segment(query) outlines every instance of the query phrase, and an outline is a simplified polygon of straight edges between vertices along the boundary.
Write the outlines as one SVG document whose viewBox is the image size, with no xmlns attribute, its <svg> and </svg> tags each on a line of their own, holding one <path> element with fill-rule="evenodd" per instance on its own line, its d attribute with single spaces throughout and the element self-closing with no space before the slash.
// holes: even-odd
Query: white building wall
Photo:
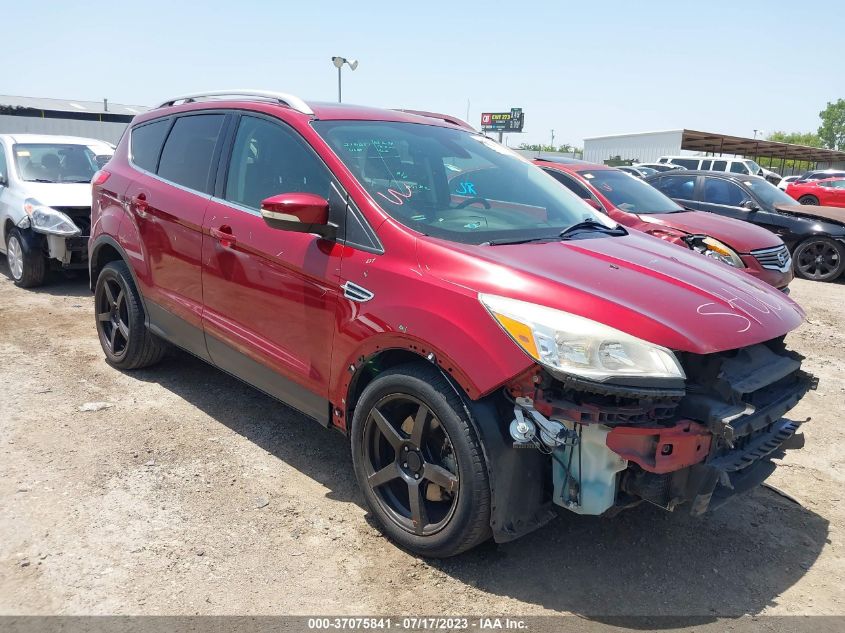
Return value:
<svg viewBox="0 0 845 633">
<path fill-rule="evenodd" d="M 584 140 L 584 160 L 595 163 L 601 164 L 612 157 L 618 156 L 624 160 L 637 160 L 641 162 L 656 162 L 658 158 L 664 155 L 689 154 L 680 150 L 684 130 L 667 131 L 588 138 Z"/>
<path fill-rule="evenodd" d="M 28 133 L 66 135 L 93 138 L 116 144 L 128 123 L 116 122 L 105 122 L 85 120 L 0 115 L 0 134 Z"/>
</svg>

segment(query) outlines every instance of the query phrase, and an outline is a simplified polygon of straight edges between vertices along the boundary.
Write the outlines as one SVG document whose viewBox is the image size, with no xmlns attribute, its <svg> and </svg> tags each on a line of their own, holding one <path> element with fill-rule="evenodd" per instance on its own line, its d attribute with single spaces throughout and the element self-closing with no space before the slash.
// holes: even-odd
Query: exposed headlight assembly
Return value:
<svg viewBox="0 0 845 633">
<path fill-rule="evenodd" d="M 738 253 L 728 246 L 720 241 L 708 236 L 698 235 L 693 235 L 685 238 L 686 243 L 695 251 L 700 253 L 707 257 L 717 260 L 737 268 L 745 268 L 745 265 Z"/>
<path fill-rule="evenodd" d="M 68 237 L 80 235 L 81 231 L 67 215 L 57 210 L 42 204 L 36 200 L 31 198 L 24 201 L 24 210 L 30 219 L 30 225 L 33 230 L 43 233 L 53 234 Z"/>
<path fill-rule="evenodd" d="M 501 326 L 524 351 L 537 361 L 555 372 L 577 376 L 596 381 L 604 381 L 615 378 L 636 377 L 684 379 L 686 374 L 672 351 L 592 320 L 548 307 L 494 295 L 480 294 L 479 299 Z"/>
</svg>

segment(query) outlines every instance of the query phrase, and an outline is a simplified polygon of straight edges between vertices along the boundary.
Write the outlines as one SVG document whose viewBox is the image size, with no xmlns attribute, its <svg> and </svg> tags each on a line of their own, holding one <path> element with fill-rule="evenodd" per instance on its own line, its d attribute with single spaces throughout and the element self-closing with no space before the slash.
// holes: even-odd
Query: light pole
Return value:
<svg viewBox="0 0 845 633">
<path fill-rule="evenodd" d="M 341 103 L 342 99 L 341 74 L 342 65 L 347 64 L 353 72 L 358 67 L 358 60 L 347 60 L 346 58 L 338 56 L 333 56 L 332 61 L 338 72 L 338 103 Z"/>
</svg>

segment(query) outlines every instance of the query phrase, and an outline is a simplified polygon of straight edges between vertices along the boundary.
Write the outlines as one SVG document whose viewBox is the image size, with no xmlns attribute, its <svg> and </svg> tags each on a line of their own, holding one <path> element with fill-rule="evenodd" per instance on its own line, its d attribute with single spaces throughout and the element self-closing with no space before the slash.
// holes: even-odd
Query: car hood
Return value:
<svg viewBox="0 0 845 633">
<path fill-rule="evenodd" d="M 480 246 L 450 243 L 428 237 L 419 238 L 417 251 L 420 270 L 459 287 L 466 292 L 495 294 L 544 305 L 592 319 L 670 349 L 702 354 L 739 348 L 781 336 L 797 327 L 805 317 L 802 309 L 784 294 L 743 272 L 637 231 L 625 236 L 514 245 Z"/>
<path fill-rule="evenodd" d="M 90 207 L 92 203 L 92 188 L 90 183 L 47 183 L 25 182 L 23 188 L 26 197 L 35 199 L 46 206 L 71 207 Z"/>
<path fill-rule="evenodd" d="M 793 204 L 778 204 L 774 206 L 778 211 L 792 215 L 804 217 L 822 219 L 840 224 L 845 225 L 845 208 L 822 206 Z"/>
<path fill-rule="evenodd" d="M 723 242 L 739 252 L 745 254 L 758 249 L 775 247 L 782 245 L 782 240 L 773 233 L 763 228 L 747 222 L 710 213 L 698 211 L 681 212 L 662 214 L 641 214 L 637 216 L 643 221 L 676 229 L 689 234 L 704 234 L 715 238 Z"/>
</svg>

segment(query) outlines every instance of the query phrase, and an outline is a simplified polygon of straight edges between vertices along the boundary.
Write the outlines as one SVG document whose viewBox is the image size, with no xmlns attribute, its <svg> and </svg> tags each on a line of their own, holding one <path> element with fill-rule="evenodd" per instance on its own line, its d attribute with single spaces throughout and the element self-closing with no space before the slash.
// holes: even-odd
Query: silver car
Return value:
<svg viewBox="0 0 845 633">
<path fill-rule="evenodd" d="M 91 180 L 96 171 L 111 158 L 114 150 L 111 145 L 99 140 L 77 137 L 28 134 L 2 134 L 0 138 L 0 252 L 5 253 L 11 275 L 16 285 L 32 288 L 43 283 L 50 268 L 71 269 L 87 269 L 87 242 L 90 231 L 91 203 Z"/>
</svg>

